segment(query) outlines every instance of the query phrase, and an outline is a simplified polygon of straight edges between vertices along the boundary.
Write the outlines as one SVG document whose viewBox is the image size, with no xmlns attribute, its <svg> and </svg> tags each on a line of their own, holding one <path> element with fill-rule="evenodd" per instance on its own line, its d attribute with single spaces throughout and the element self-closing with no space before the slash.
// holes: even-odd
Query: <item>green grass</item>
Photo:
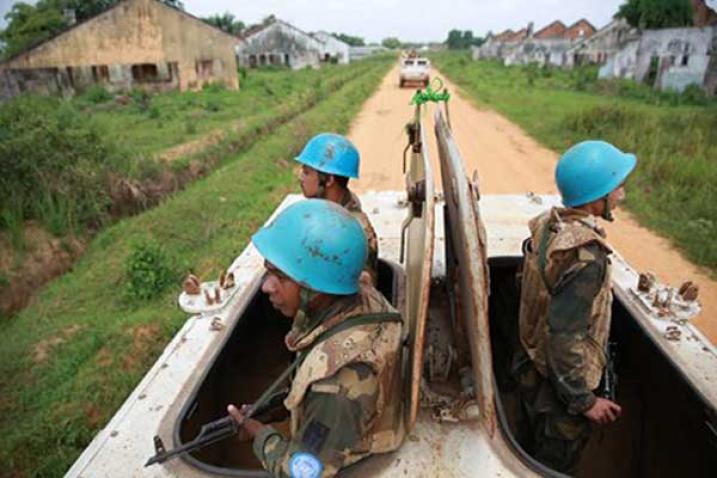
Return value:
<svg viewBox="0 0 717 478">
<path fill-rule="evenodd" d="M 161 244 L 162 252 L 179 271 L 192 270 L 205 277 L 216 275 L 242 250 L 251 235 L 289 191 L 297 191 L 291 159 L 314 133 L 327 130 L 344 132 L 361 105 L 380 82 L 394 59 L 378 59 L 353 66 L 353 79 L 240 154 L 220 160 L 218 169 L 146 213 L 118 222 L 100 233 L 71 272 L 50 284 L 30 306 L 13 319 L 0 324 L 4 344 L 0 352 L 0 461 L 9 476 L 61 476 L 122 402 L 187 318 L 174 305 L 179 284 L 154 299 L 136 301 L 126 294 L 126 269 L 137 243 Z"/>
<path fill-rule="evenodd" d="M 682 94 L 653 92 L 648 86 L 622 81 L 595 81 L 595 68 L 572 71 L 542 70 L 532 67 L 506 67 L 496 62 L 471 60 L 465 53 L 446 53 L 433 56 L 434 64 L 479 104 L 495 109 L 518 124 L 532 136 L 560 154 L 574 143 L 588 139 L 603 139 L 638 155 L 638 167 L 628 183 L 626 207 L 635 214 L 642 224 L 667 237 L 695 263 L 704 266 L 714 275 L 717 271 L 717 198 L 715 191 L 717 176 L 717 100 L 707 100 L 692 90 Z"/>
<path fill-rule="evenodd" d="M 211 131 L 229 129 L 237 125 L 251 122 L 251 118 L 269 109 L 274 109 L 288 101 L 292 101 L 311 88 L 334 77 L 345 77 L 358 70 L 355 65 L 345 68 L 328 65 L 320 70 L 303 70 L 294 72 L 289 70 L 252 70 L 240 82 L 240 91 L 234 91 L 212 87 L 196 92 L 170 92 L 152 96 L 148 106 L 143 108 L 134 102 L 124 105 L 111 101 L 105 101 L 98 104 L 91 104 L 82 96 L 76 102 L 86 107 L 96 122 L 104 126 L 120 143 L 130 145 L 134 153 L 149 155 L 200 137 Z"/>
</svg>

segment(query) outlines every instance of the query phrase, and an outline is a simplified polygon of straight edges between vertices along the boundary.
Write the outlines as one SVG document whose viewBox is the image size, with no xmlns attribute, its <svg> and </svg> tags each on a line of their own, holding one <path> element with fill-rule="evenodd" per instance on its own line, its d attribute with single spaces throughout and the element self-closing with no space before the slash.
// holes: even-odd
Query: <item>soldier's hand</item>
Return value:
<svg viewBox="0 0 717 478">
<path fill-rule="evenodd" d="M 226 408 L 229 414 L 237 423 L 241 427 L 239 432 L 238 439 L 241 441 L 247 441 L 254 438 L 261 430 L 264 426 L 263 424 L 253 419 L 245 417 L 249 410 L 250 405 L 243 405 L 239 411 L 232 403 Z"/>
<path fill-rule="evenodd" d="M 615 422 L 621 416 L 622 410 L 618 404 L 607 399 L 598 397 L 592 407 L 583 414 L 591 421 L 596 424 L 603 425 Z"/>
</svg>

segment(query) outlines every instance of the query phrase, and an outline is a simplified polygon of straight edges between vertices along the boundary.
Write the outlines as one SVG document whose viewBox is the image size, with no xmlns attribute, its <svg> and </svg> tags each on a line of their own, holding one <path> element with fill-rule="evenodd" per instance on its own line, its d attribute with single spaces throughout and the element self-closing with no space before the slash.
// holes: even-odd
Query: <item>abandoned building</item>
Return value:
<svg viewBox="0 0 717 478">
<path fill-rule="evenodd" d="M 713 59 L 717 42 L 717 25 L 699 28 L 675 28 L 655 30 L 644 30 L 638 39 L 630 42 L 618 52 L 610 57 L 599 73 L 600 78 L 625 78 L 649 84 L 656 89 L 682 91 L 692 83 L 705 88 L 706 94 L 715 95 L 714 74 Z"/>
<path fill-rule="evenodd" d="M 340 40 L 328 33 L 323 31 L 320 31 L 312 34 L 313 37 L 322 43 L 321 56 L 322 61 L 330 63 L 347 64 L 350 62 L 349 45 Z"/>
<path fill-rule="evenodd" d="M 319 68 L 324 48 L 324 44 L 307 33 L 282 20 L 274 19 L 267 23 L 248 30 L 242 36 L 242 40 L 236 48 L 236 53 L 241 65 L 253 68 L 260 66 L 275 65 L 281 65 L 296 69 L 308 67 Z"/>
<path fill-rule="evenodd" d="M 507 30 L 495 36 L 489 35 L 485 43 L 479 47 L 473 49 L 473 59 L 499 59 L 506 65 L 536 63 L 542 65 L 564 66 L 568 60 L 567 53 L 572 46 L 581 41 L 592 36 L 596 31 L 595 27 L 584 18 L 567 27 L 562 21 L 555 21 L 534 33 L 532 22 L 525 28 L 515 32 Z"/>
<path fill-rule="evenodd" d="M 629 27 L 623 23 L 619 48 L 609 54 L 599 72 L 599 78 L 624 78 L 646 83 L 658 90 L 672 90 L 680 92 L 692 84 L 699 85 L 709 96 L 717 94 L 717 5 L 717 0 L 691 0 L 693 11 L 693 27 L 638 31 L 634 29 L 624 34 Z"/>
<path fill-rule="evenodd" d="M 565 66 L 570 67 L 575 65 L 592 64 L 603 65 L 615 54 L 629 43 L 639 38 L 639 30 L 629 25 L 625 19 L 615 19 L 589 37 L 583 39 L 574 44 L 566 53 L 566 61 Z"/>
<path fill-rule="evenodd" d="M 64 32 L 9 59 L 0 65 L 0 98 L 10 98 L 25 91 L 71 96 L 96 83 L 113 92 L 139 87 L 153 91 L 196 89 L 207 83 L 219 82 L 231 89 L 239 88 L 236 61 L 234 50 L 237 39 L 180 10 L 168 6 L 156 0 L 125 0 L 96 16 L 73 26 Z"/>
</svg>

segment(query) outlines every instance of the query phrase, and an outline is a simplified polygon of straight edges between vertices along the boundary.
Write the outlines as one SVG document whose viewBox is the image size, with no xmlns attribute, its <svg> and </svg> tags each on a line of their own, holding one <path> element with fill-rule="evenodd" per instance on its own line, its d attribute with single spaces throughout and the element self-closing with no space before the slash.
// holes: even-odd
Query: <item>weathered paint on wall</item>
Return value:
<svg viewBox="0 0 717 478">
<path fill-rule="evenodd" d="M 236 50 L 241 64 L 250 67 L 265 65 L 284 65 L 294 69 L 299 69 L 307 67 L 319 68 L 323 43 L 315 39 L 308 34 L 289 24 L 280 20 L 275 21 L 258 31 L 246 36 Z"/>
<path fill-rule="evenodd" d="M 610 62 L 600 72 L 600 78 L 626 78 L 649 83 L 657 89 L 682 91 L 692 83 L 709 89 L 707 80 L 711 78 L 707 71 L 714 51 L 713 43 L 717 34 L 717 27 L 705 27 L 703 28 L 678 28 L 643 31 L 639 41 L 630 43 L 612 57 Z M 714 94 L 714 87 L 707 93 Z"/>
<path fill-rule="evenodd" d="M 313 34 L 312 36 L 323 43 L 321 54 L 323 61 L 333 61 L 339 64 L 348 64 L 350 60 L 349 49 L 349 45 L 339 40 L 332 35 L 326 32 L 321 31 Z"/>
<path fill-rule="evenodd" d="M 572 66 L 575 64 L 591 63 L 596 64 L 606 64 L 610 63 L 613 56 L 630 42 L 639 40 L 640 34 L 638 30 L 632 27 L 623 19 L 615 19 L 607 25 L 599 30 L 592 36 L 577 43 L 567 52 L 567 66 Z"/>
<path fill-rule="evenodd" d="M 128 0 L 32 49 L 18 55 L 0 66 L 0 74 L 4 79 L 0 84 L 7 86 L 14 82 L 16 88 L 28 86 L 18 83 L 25 76 L 44 76 L 52 84 L 47 72 L 55 70 L 56 83 L 70 82 L 71 89 L 79 89 L 95 82 L 103 83 L 108 89 L 117 90 L 140 85 L 147 88 L 161 90 L 177 88 L 182 90 L 198 88 L 208 82 L 221 82 L 231 89 L 238 89 L 238 82 L 234 49 L 237 39 L 185 13 L 167 6 L 155 0 Z M 49 91 L 56 88 L 49 84 L 44 88 Z"/>
</svg>

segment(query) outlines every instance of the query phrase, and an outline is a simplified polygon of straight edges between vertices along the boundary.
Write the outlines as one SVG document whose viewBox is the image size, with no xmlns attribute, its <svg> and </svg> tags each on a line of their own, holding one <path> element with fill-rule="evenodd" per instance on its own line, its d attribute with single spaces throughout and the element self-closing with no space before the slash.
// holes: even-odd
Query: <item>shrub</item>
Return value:
<svg viewBox="0 0 717 478">
<path fill-rule="evenodd" d="M 155 298 L 164 291 L 166 287 L 174 281 L 175 277 L 172 262 L 159 243 L 149 240 L 145 240 L 134 244 L 125 264 L 127 287 L 127 293 L 130 299 L 143 301 Z"/>
<path fill-rule="evenodd" d="M 530 63 L 522 68 L 527 79 L 527 83 L 529 87 L 533 87 L 537 78 L 539 74 L 539 65 L 536 63 Z"/>
<path fill-rule="evenodd" d="M 208 111 L 213 112 L 217 112 L 221 110 L 222 109 L 222 105 L 220 101 L 216 98 L 208 98 L 205 104 L 205 109 Z"/>
<path fill-rule="evenodd" d="M 109 170 L 119 159 L 116 147 L 93 121 L 91 117 L 82 113 L 63 100 L 32 95 L 22 95 L 0 106 L 0 172 L 0 217 L 4 218 L 0 225 L 9 227 L 8 218 L 12 217 L 14 222 L 30 219 L 38 219 L 58 233 L 81 224 L 93 224 L 102 219 L 106 209 L 108 198 L 107 187 Z"/>
<path fill-rule="evenodd" d="M 196 134 L 197 130 L 196 123 L 192 121 L 186 121 L 184 131 L 185 129 L 185 134 L 189 135 Z"/>
<path fill-rule="evenodd" d="M 151 96 L 149 92 L 143 89 L 139 88 L 134 88 L 130 91 L 129 95 L 139 110 L 141 112 L 145 112 L 150 108 L 151 104 Z"/>
<path fill-rule="evenodd" d="M 106 90 L 102 85 L 94 85 L 89 88 L 81 95 L 80 99 L 89 103 L 98 104 L 106 102 L 112 99 L 113 95 Z"/>
<path fill-rule="evenodd" d="M 703 105 L 707 103 L 707 98 L 704 90 L 699 85 L 695 84 L 690 84 L 682 93 L 682 99 L 685 103 L 695 105 Z"/>
<path fill-rule="evenodd" d="M 216 93 L 226 91 L 226 88 L 223 82 L 209 82 L 211 83 L 206 83 L 202 86 L 202 90 L 208 92 L 212 93 Z"/>
</svg>

